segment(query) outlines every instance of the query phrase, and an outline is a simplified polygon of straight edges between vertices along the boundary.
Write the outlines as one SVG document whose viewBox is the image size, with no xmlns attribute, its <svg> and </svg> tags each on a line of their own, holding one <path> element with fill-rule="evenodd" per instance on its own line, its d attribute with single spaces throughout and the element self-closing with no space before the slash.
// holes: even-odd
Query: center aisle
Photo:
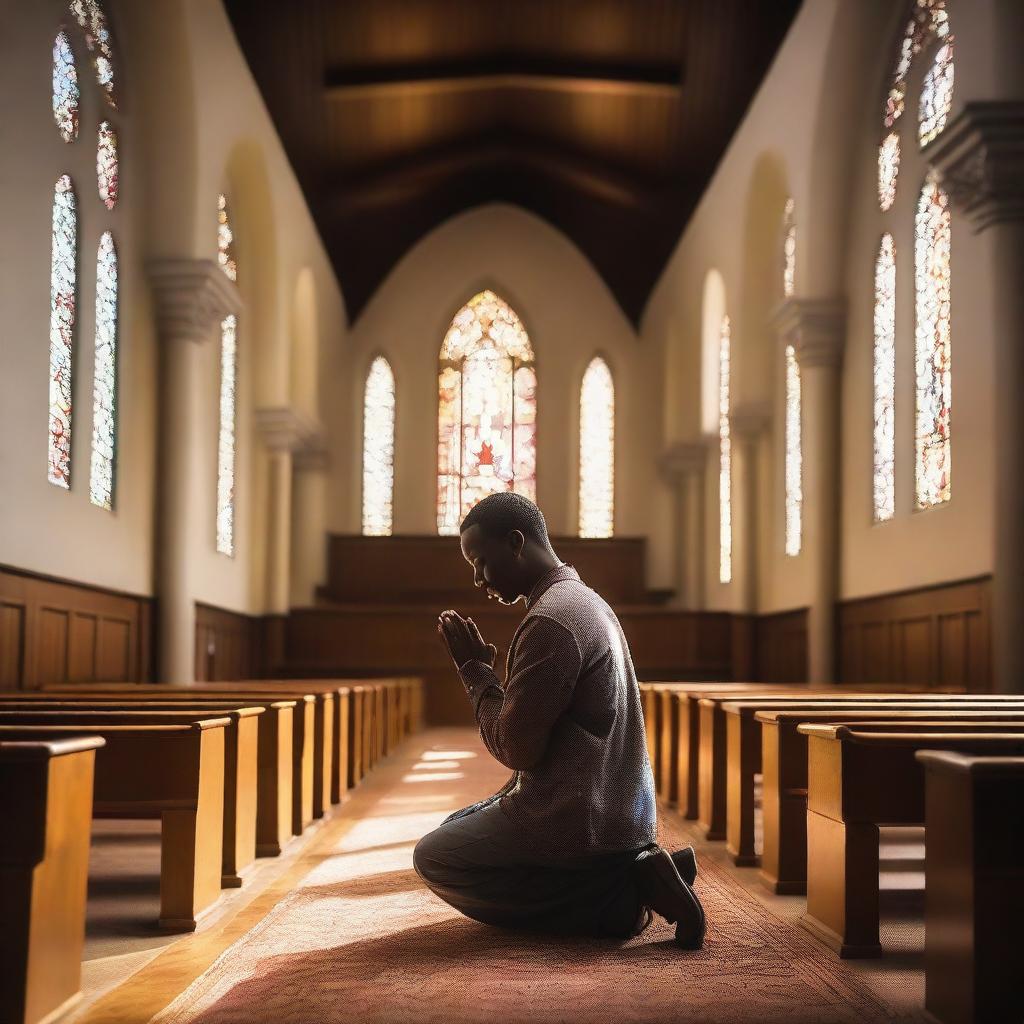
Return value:
<svg viewBox="0 0 1024 1024">
<path fill-rule="evenodd" d="M 672 929 L 659 920 L 641 936 L 623 944 L 606 941 L 564 942 L 499 931 L 461 917 L 426 890 L 411 867 L 414 843 L 450 812 L 496 790 L 510 773 L 490 758 L 473 729 L 432 729 L 412 737 L 373 773 L 312 841 L 297 872 L 242 933 L 237 930 L 218 957 L 179 981 L 152 1020 L 158 1024 L 303 1024 L 340 1021 L 437 1024 L 571 1021 L 583 1024 L 638 1022 L 841 1024 L 897 1019 L 848 969 L 798 927 L 775 916 L 722 869 L 704 858 L 697 887 L 710 919 L 707 943 L 700 953 L 681 952 L 671 940 Z M 167 983 L 171 962 L 157 960 L 112 994 L 105 1019 L 101 1003 L 87 1019 L 127 1021 L 123 1007 L 154 1004 L 141 997 L 148 984 Z M 671 850 L 684 843 L 679 820 L 665 814 L 660 841 Z"/>
</svg>

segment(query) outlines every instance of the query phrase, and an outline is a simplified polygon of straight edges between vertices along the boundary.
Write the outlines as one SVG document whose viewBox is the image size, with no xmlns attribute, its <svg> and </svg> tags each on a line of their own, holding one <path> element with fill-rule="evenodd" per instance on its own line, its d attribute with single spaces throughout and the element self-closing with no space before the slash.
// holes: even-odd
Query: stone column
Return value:
<svg viewBox="0 0 1024 1024">
<path fill-rule="evenodd" d="M 676 591 L 676 602 L 679 607 L 694 610 L 702 608 L 704 603 L 704 576 L 705 566 L 704 535 L 704 484 L 708 447 L 704 441 L 675 443 L 663 453 L 659 461 L 662 476 L 672 488 L 674 503 L 673 527 L 674 547 L 674 580 Z"/>
<path fill-rule="evenodd" d="M 793 345 L 801 372 L 803 468 L 803 551 L 810 576 L 810 592 L 808 634 L 808 680 L 816 684 L 831 683 L 837 679 L 835 621 L 838 592 L 840 372 L 845 335 L 845 300 L 791 298 L 780 307 L 775 320 L 784 345 Z"/>
<path fill-rule="evenodd" d="M 995 342 L 993 408 L 994 413 L 995 479 L 991 498 L 994 508 L 994 569 L 992 589 L 992 657 L 993 683 L 995 691 L 1024 692 L 1024 397 L 1024 147 L 1024 101 L 980 101 L 966 103 L 963 110 L 923 152 L 940 174 L 953 204 L 963 213 L 975 232 L 987 235 L 991 249 L 991 327 Z M 953 467 L 956 463 L 956 439 L 953 435 Z M 956 360 L 958 341 L 954 337 L 953 352 Z"/>
<path fill-rule="evenodd" d="M 276 407 L 256 410 L 257 429 L 268 452 L 268 491 L 266 585 L 265 610 L 268 615 L 286 616 L 290 606 L 291 570 L 293 453 L 307 446 L 307 439 L 315 434 L 315 427 L 309 420 L 288 407 Z"/>
<path fill-rule="evenodd" d="M 322 440 L 319 436 L 294 454 L 293 526 L 292 531 L 292 579 L 291 606 L 308 606 L 315 603 L 317 586 L 325 581 L 327 536 L 326 519 L 327 454 Z"/>
<path fill-rule="evenodd" d="M 753 614 L 757 608 L 759 504 L 758 469 L 762 440 L 766 435 L 771 422 L 770 407 L 757 403 L 749 403 L 733 409 L 730 415 L 730 429 L 735 457 L 733 476 L 734 485 L 733 504 L 734 549 L 733 560 L 734 579 L 738 585 L 742 610 Z"/>
<path fill-rule="evenodd" d="M 162 682 L 187 683 L 195 678 L 195 612 L 194 557 L 204 544 L 214 545 L 216 507 L 203 508 L 194 499 L 194 482 L 200 469 L 203 446 L 215 450 L 217 438 L 202 435 L 199 405 L 205 388 L 200 375 L 200 346 L 216 336 L 219 324 L 228 314 L 241 312 L 240 292 L 213 260 L 158 260 L 147 264 L 160 350 L 158 441 L 156 582 L 158 675 Z"/>
</svg>

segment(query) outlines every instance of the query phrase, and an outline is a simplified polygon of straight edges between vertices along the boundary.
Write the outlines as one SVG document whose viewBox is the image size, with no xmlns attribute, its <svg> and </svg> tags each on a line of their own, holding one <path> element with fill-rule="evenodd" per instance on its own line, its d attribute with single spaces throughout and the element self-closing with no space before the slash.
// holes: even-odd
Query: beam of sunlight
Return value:
<svg viewBox="0 0 1024 1024">
<path fill-rule="evenodd" d="M 475 758 L 478 756 L 476 752 L 464 751 L 431 750 L 422 752 L 421 756 L 421 760 L 444 760 L 448 759 L 463 760 Z"/>
<path fill-rule="evenodd" d="M 413 774 L 409 774 L 402 777 L 402 782 L 413 782 L 417 783 L 431 781 L 450 781 L 464 778 L 464 772 L 421 772 Z"/>
<path fill-rule="evenodd" d="M 456 760 L 450 760 L 448 761 L 420 761 L 412 765 L 412 770 L 447 770 L 458 769 L 460 766 L 460 762 Z"/>
</svg>

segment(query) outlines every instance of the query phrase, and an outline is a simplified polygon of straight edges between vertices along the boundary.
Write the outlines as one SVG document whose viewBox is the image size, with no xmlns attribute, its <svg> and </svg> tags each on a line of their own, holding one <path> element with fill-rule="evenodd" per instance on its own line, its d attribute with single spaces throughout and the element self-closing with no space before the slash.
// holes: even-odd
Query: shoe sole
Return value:
<svg viewBox="0 0 1024 1024">
<path fill-rule="evenodd" d="M 675 941 L 681 948 L 695 950 L 702 948 L 706 931 L 706 918 L 701 904 L 680 874 L 668 853 L 664 851 L 652 858 L 655 862 L 651 865 L 649 905 L 670 923 L 676 925 Z M 685 893 L 686 903 L 680 906 L 681 893 Z M 682 920 L 685 916 L 689 927 L 685 928 Z M 698 927 L 693 927 L 695 921 Z"/>
</svg>

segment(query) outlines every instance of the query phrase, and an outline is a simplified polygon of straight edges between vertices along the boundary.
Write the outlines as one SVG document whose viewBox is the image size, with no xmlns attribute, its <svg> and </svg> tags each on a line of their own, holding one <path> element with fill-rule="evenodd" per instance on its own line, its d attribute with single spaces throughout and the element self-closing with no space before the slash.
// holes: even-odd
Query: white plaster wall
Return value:
<svg viewBox="0 0 1024 1024">
<path fill-rule="evenodd" d="M 0 456 L 5 484 L 0 491 L 0 563 L 142 594 L 153 593 L 155 556 L 157 345 L 145 265 L 147 259 L 173 257 L 216 258 L 216 195 L 225 190 L 238 247 L 240 291 L 246 308 L 240 319 L 236 483 L 236 555 L 231 559 L 215 552 L 215 502 L 220 343 L 213 337 L 202 348 L 201 432 L 210 442 L 198 456 L 189 484 L 201 526 L 189 555 L 195 569 L 195 599 L 253 614 L 264 610 L 265 491 L 263 450 L 252 420 L 257 406 L 289 404 L 291 378 L 316 379 L 321 358 L 346 343 L 344 300 L 291 167 L 219 1 L 159 0 L 108 3 L 116 40 L 122 89 L 122 191 L 113 218 L 121 263 L 121 298 L 118 499 L 114 515 L 89 506 L 87 487 L 91 410 L 92 299 L 96 240 L 106 215 L 94 192 L 96 102 L 88 92 L 79 142 L 69 147 L 60 141 L 50 113 L 50 49 L 66 4 L 53 0 L 20 6 L 9 24 L 0 76 L 6 95 L 23 99 L 5 108 L 5 128 L 23 144 L 0 151 L 0 209 L 5 237 L 0 295 L 6 319 L 0 352 Z M 66 169 L 74 174 L 79 193 L 81 258 L 79 328 L 76 357 L 75 480 L 69 494 L 46 482 L 47 358 L 50 211 L 54 179 Z M 301 317 L 294 311 L 299 275 L 305 273 Z M 295 346 L 294 331 L 311 327 L 315 338 Z M 315 371 L 292 365 L 293 352 L 317 364 Z M 79 61 L 80 80 L 85 82 L 90 66 Z"/>
<path fill-rule="evenodd" d="M 538 375 L 538 499 L 553 533 L 577 533 L 579 388 L 586 365 L 595 353 L 604 355 L 613 373 L 616 392 L 615 532 L 622 537 L 655 533 L 648 497 L 657 486 L 654 461 L 661 420 L 658 388 L 659 354 L 644 347 L 601 278 L 577 248 L 554 227 L 519 208 L 493 203 L 454 217 L 426 236 L 395 266 L 352 328 L 352 360 L 346 407 L 337 406 L 330 421 L 332 467 L 329 521 L 332 530 L 358 532 L 361 520 L 362 400 L 366 374 L 374 356 L 382 352 L 390 361 L 397 382 L 394 533 L 436 533 L 437 362 L 441 343 L 453 315 L 477 292 L 488 287 L 507 301 L 520 317 L 534 346 Z M 657 545 L 649 553 L 649 577 L 655 585 L 672 582 L 667 552 Z"/>
</svg>

